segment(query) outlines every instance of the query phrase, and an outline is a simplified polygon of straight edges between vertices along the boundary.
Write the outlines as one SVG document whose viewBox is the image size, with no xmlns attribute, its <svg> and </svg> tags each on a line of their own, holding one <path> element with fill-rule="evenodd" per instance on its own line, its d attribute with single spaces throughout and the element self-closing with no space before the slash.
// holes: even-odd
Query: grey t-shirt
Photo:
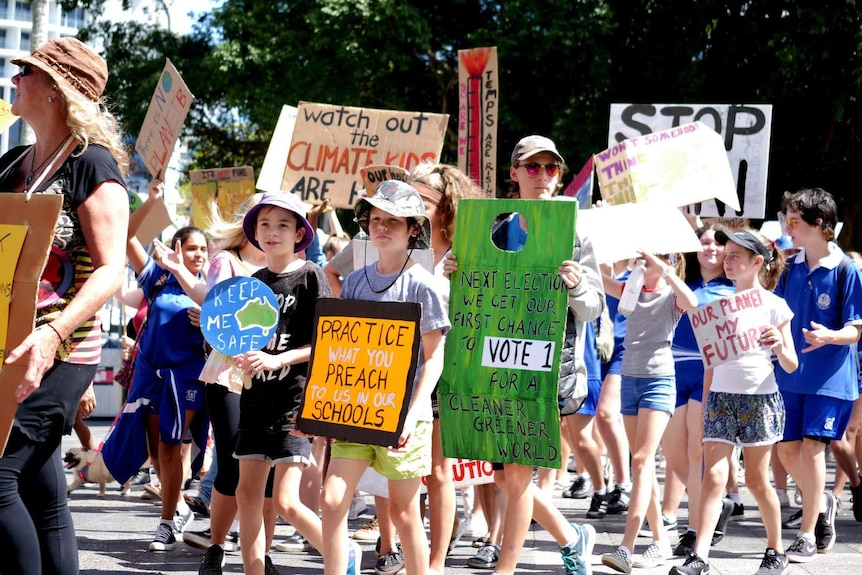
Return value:
<svg viewBox="0 0 862 575">
<path fill-rule="evenodd" d="M 636 307 L 627 320 L 624 342 L 625 352 L 621 369 L 623 375 L 637 377 L 672 376 L 675 372 L 674 361 L 671 349 L 671 344 L 676 327 L 681 317 L 681 311 L 677 308 L 675 292 L 669 287 L 656 291 L 642 290 Z"/>
<path fill-rule="evenodd" d="M 422 307 L 420 330 L 422 335 L 437 329 L 442 329 L 444 335 L 449 331 L 450 324 L 445 308 L 442 296 L 437 287 L 437 281 L 433 275 L 416 263 L 400 274 L 384 275 L 377 273 L 376 263 L 354 271 L 345 279 L 340 298 L 347 299 L 388 302 L 403 302 L 420 303 Z M 424 403 L 418 406 L 418 421 L 433 421 L 430 394 Z M 417 385 L 425 368 L 424 350 L 420 342 L 419 354 L 414 382 Z M 385 290 L 381 293 L 377 293 L 373 290 Z"/>
</svg>

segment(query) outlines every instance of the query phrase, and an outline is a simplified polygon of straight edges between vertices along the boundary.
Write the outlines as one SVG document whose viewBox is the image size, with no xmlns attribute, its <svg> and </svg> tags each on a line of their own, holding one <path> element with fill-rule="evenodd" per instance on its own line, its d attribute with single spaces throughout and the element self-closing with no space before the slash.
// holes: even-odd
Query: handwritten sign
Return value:
<svg viewBox="0 0 862 575">
<path fill-rule="evenodd" d="M 304 102 L 300 102 L 290 147 L 288 151 L 281 189 L 297 194 L 305 203 L 317 204 L 328 199 L 334 207 L 351 208 L 363 193 L 363 185 L 360 168 L 371 165 L 395 165 L 408 170 L 422 162 L 439 162 L 449 115 L 371 109 Z"/>
<path fill-rule="evenodd" d="M 448 457 L 523 464 L 554 468 L 560 465 L 560 419 L 557 395 L 561 348 L 565 332 L 568 292 L 557 272 L 561 262 L 572 258 L 577 210 L 576 201 L 461 200 L 456 218 L 457 233 L 453 250 L 459 261 L 458 271 L 451 276 L 450 316 L 453 325 L 446 339 L 446 364 L 438 386 L 444 455 Z M 491 241 L 490 228 L 499 214 L 517 212 L 527 221 L 527 241 L 523 249 L 515 253 L 498 249 Z"/>
<path fill-rule="evenodd" d="M 421 304 L 410 303 L 327 299 L 318 300 L 315 317 L 315 335 L 313 340 L 307 381 L 297 420 L 297 428 L 307 433 L 368 444 L 387 446 L 397 445 L 412 395 L 420 342 Z"/>
<path fill-rule="evenodd" d="M 135 149 L 144 161 L 153 178 L 163 179 L 165 168 L 169 161 L 194 97 L 169 59 L 166 59 L 166 65 L 160 77 L 150 104 L 140 133 L 136 141 Z"/>
<path fill-rule="evenodd" d="M 19 118 L 11 113 L 11 104 L 4 100 L 0 99 L 0 134 L 2 134 L 12 126 Z"/>
<path fill-rule="evenodd" d="M 13 281 L 15 272 L 27 231 L 27 225 L 0 224 L 0 371 L 5 361 L 7 350 L 6 346 Z"/>
<path fill-rule="evenodd" d="M 740 210 L 735 186 L 721 136 L 699 121 L 668 130 L 624 140 L 595 155 L 596 171 L 603 200 L 611 205 L 636 202 L 660 202 L 679 207 L 716 198 L 734 209 Z"/>
<path fill-rule="evenodd" d="M 259 173 L 256 188 L 265 192 L 276 192 L 281 191 L 282 178 L 285 168 L 285 164 L 298 112 L 297 107 L 283 105 L 262 166 Z"/>
<path fill-rule="evenodd" d="M 366 166 L 360 169 L 360 173 L 367 196 L 373 196 L 377 188 L 383 181 L 390 180 L 396 180 L 406 182 L 409 180 L 410 172 L 397 166 L 379 165 L 373 165 L 371 166 Z"/>
<path fill-rule="evenodd" d="M 271 339 L 279 319 L 279 303 L 271 288 L 257 278 L 237 276 L 219 282 L 208 292 L 201 308 L 201 328 L 205 339 L 215 350 L 227 356 L 232 356 L 263 348 Z"/>
<path fill-rule="evenodd" d="M 496 163 L 499 87 L 497 54 L 496 47 L 486 47 L 458 51 L 459 71 L 458 163 L 459 169 L 470 177 L 491 198 L 496 197 Z"/>
<path fill-rule="evenodd" d="M 700 307 L 690 313 L 691 322 L 700 351 L 705 369 L 713 368 L 757 349 L 769 347 L 761 344 L 760 335 L 763 329 L 769 325 L 769 313 L 764 313 L 764 303 L 760 289 L 751 289 L 736 293 Z"/>
<path fill-rule="evenodd" d="M 248 165 L 243 167 L 223 168 L 204 170 L 190 170 L 189 175 L 191 187 L 191 224 L 206 231 L 210 226 L 212 221 L 214 201 L 222 221 L 232 221 L 242 204 L 247 198 L 255 193 L 254 169 Z"/>
<path fill-rule="evenodd" d="M 3 329 L 6 335 L 1 351 L 4 362 L 8 351 L 15 348 L 32 332 L 35 322 L 37 295 L 40 279 L 52 244 L 54 231 L 62 204 L 62 195 L 34 194 L 28 202 L 23 194 L 0 194 L 0 224 L 6 230 L 8 226 L 21 227 L 21 222 L 27 222 L 27 231 L 20 251 L 13 261 L 10 255 L 13 251 L 11 241 L 8 255 L 6 241 L 2 243 L 3 252 L 0 266 L 4 278 L 13 273 L 11 286 L 3 281 L 2 292 L 7 302 L 11 302 Z M 30 358 L 28 353 L 13 364 L 4 364 L 0 370 L 0 452 L 5 449 L 18 404 L 15 398 L 15 391 L 24 377 Z"/>
<path fill-rule="evenodd" d="M 663 130 L 672 129 L 693 121 L 702 121 L 721 136 L 731 170 L 739 207 L 734 211 L 728 210 L 722 201 L 706 201 L 697 207 L 703 217 L 738 217 L 763 220 L 765 213 L 771 131 L 772 105 L 684 104 L 627 104 L 619 103 L 610 105 L 609 147 L 626 139 L 643 136 Z"/>
</svg>

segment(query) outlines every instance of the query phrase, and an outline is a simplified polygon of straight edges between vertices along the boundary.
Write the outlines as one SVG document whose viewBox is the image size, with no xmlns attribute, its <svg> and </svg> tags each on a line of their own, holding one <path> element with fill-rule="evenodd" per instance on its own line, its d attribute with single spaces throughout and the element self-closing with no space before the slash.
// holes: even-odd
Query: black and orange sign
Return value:
<svg viewBox="0 0 862 575">
<path fill-rule="evenodd" d="M 419 350 L 421 309 L 420 304 L 411 303 L 329 299 L 320 299 L 316 305 L 315 328 L 307 381 L 297 419 L 297 428 L 305 433 L 369 444 L 388 446 L 397 445 L 413 392 Z"/>
</svg>

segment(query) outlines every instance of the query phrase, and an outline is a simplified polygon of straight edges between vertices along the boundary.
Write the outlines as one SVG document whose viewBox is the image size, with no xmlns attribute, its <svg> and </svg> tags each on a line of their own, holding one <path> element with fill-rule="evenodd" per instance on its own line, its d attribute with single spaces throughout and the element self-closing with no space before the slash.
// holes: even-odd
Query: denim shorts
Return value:
<svg viewBox="0 0 862 575">
<path fill-rule="evenodd" d="M 785 425 L 785 414 L 784 403 L 780 393 L 753 395 L 717 392 L 710 392 L 704 406 L 704 441 L 714 441 L 749 447 L 775 444 L 783 437 Z"/>
<path fill-rule="evenodd" d="M 675 384 L 675 376 L 671 375 L 666 376 L 638 377 L 622 375 L 621 380 L 621 415 L 637 415 L 640 409 L 652 409 L 666 412 L 672 415 L 675 408 L 676 389 Z"/>
</svg>

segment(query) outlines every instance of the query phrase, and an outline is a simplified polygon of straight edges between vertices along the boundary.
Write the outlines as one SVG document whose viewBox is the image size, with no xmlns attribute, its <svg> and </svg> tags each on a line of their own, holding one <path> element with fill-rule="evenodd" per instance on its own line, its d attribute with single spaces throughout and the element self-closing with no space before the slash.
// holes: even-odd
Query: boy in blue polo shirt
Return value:
<svg viewBox="0 0 862 575">
<path fill-rule="evenodd" d="M 782 204 L 783 228 L 801 252 L 791 258 L 774 293 L 784 297 L 794 314 L 791 325 L 794 343 L 799 353 L 799 367 L 792 375 L 776 368 L 777 381 L 786 406 L 786 423 L 784 436 L 778 450 L 781 460 L 803 493 L 802 521 L 799 532 L 787 551 L 788 561 L 802 563 L 813 561 L 818 553 L 827 553 L 835 543 L 834 522 L 837 504 L 833 495 L 825 490 L 825 449 L 831 440 L 841 440 L 850 417 L 854 400 L 858 397 L 857 364 L 854 345 L 859 339 L 862 326 L 862 283 L 855 264 L 841 261 L 847 257 L 834 242 L 837 208 L 831 195 L 818 187 L 785 195 Z"/>
</svg>

